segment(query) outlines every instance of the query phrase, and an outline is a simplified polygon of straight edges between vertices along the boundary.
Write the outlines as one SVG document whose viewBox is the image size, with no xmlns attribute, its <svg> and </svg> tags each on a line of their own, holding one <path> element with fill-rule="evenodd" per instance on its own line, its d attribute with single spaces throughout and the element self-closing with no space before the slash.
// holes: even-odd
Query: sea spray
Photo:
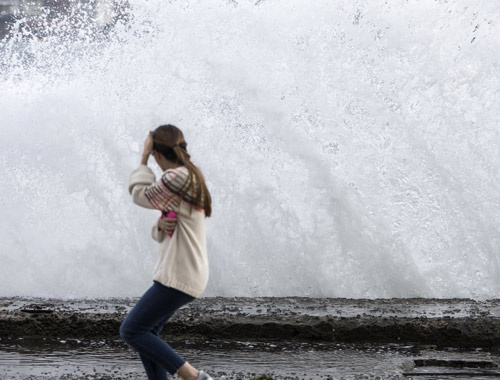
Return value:
<svg viewBox="0 0 500 380">
<path fill-rule="evenodd" d="M 0 290 L 2 296 L 24 295 L 66 297 L 139 296 L 149 285 L 158 247 L 149 234 L 160 213 L 133 206 L 127 187 L 129 173 L 139 164 L 142 145 L 148 131 L 165 122 L 176 124 L 184 131 L 193 160 L 202 169 L 213 198 L 213 217 L 207 220 L 211 280 L 205 295 L 368 297 L 459 297 L 490 298 L 499 297 L 500 208 L 498 184 L 500 180 L 499 77 L 497 56 L 500 6 L 492 2 L 438 1 L 314 1 L 205 2 L 152 0 L 131 2 L 102 25 L 90 6 L 76 4 L 74 10 L 34 29 L 25 28 L 27 19 L 19 18 L 11 35 L 0 44 L 0 194 Z M 151 159 L 150 164 L 159 177 L 161 171 Z"/>
</svg>

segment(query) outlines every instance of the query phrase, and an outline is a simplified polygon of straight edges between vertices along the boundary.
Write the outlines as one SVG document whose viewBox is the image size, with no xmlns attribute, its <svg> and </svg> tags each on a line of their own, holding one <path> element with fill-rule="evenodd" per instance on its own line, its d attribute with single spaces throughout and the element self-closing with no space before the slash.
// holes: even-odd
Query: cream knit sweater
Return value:
<svg viewBox="0 0 500 380">
<path fill-rule="evenodd" d="M 142 207 L 167 211 L 175 211 L 177 215 L 177 224 L 171 238 L 158 228 L 157 221 L 152 228 L 152 238 L 160 243 L 159 256 L 158 260 L 153 271 L 153 279 L 168 287 L 172 287 L 196 298 L 202 294 L 207 285 L 209 274 L 205 230 L 205 214 L 203 209 L 198 209 L 187 201 L 193 195 L 189 192 L 182 200 L 179 195 L 183 186 L 188 186 L 189 176 L 188 169 L 183 166 L 173 169 L 167 169 L 157 182 L 154 172 L 146 165 L 141 165 L 130 174 L 129 189 L 134 203 Z"/>
</svg>

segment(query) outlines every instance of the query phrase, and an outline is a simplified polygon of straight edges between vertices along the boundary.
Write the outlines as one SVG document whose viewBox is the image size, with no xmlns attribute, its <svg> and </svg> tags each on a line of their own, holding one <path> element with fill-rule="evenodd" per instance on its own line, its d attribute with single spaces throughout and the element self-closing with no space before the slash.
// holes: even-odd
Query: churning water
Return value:
<svg viewBox="0 0 500 380">
<path fill-rule="evenodd" d="M 174 123 L 184 130 L 193 159 L 204 172 L 213 196 L 213 217 L 208 220 L 208 240 L 211 274 L 207 295 L 373 297 L 460 297 L 491 298 L 500 296 L 500 113 L 499 102 L 500 4 L 494 1 L 436 0 L 353 1 L 349 0 L 182 1 L 134 0 L 112 27 L 103 29 L 82 6 L 73 13 L 39 23 L 36 31 L 20 19 L 15 26 L 20 32 L 0 42 L 0 294 L 66 297 L 139 296 L 149 285 L 158 249 L 149 232 L 159 213 L 133 206 L 127 187 L 129 173 L 138 165 L 146 132 L 163 123 Z M 150 162 L 158 176 L 161 170 Z"/>
</svg>

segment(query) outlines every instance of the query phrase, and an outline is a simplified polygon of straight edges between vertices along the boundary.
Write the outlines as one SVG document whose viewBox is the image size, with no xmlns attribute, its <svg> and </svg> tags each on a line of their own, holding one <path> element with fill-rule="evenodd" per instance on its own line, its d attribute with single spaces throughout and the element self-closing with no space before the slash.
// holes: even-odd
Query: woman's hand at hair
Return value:
<svg viewBox="0 0 500 380">
<path fill-rule="evenodd" d="M 150 131 L 144 143 L 144 147 L 141 159 L 141 164 L 143 165 L 147 165 L 148 159 L 153 149 L 153 133 L 154 132 Z"/>
<path fill-rule="evenodd" d="M 143 155 L 149 155 L 153 149 L 153 131 L 150 131 L 144 143 L 144 146 Z"/>
<path fill-rule="evenodd" d="M 162 218 L 158 218 L 158 228 L 165 232 L 165 233 L 169 234 L 173 233 L 174 230 L 177 224 L 177 218 L 171 218 L 166 217 Z"/>
</svg>

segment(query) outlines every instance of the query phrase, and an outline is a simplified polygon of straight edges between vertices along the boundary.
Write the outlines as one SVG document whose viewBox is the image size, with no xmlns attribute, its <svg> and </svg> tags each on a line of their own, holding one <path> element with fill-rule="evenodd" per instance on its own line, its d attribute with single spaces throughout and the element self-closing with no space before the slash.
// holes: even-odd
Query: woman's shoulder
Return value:
<svg viewBox="0 0 500 380">
<path fill-rule="evenodd" d="M 163 172 L 163 175 L 168 174 L 181 175 L 185 174 L 189 174 L 189 169 L 187 168 L 183 165 L 179 166 L 178 166 L 175 168 L 168 169 Z"/>
<path fill-rule="evenodd" d="M 189 176 L 189 170 L 184 166 L 178 166 L 180 167 L 172 168 L 168 169 L 163 172 L 162 177 L 165 176 L 169 178 L 179 177 L 185 177 Z"/>
<path fill-rule="evenodd" d="M 166 186 L 176 188 L 172 190 L 183 188 L 182 187 L 185 185 L 189 178 L 189 170 L 184 166 L 180 166 L 176 168 L 168 169 L 162 173 L 162 181 Z"/>
</svg>

